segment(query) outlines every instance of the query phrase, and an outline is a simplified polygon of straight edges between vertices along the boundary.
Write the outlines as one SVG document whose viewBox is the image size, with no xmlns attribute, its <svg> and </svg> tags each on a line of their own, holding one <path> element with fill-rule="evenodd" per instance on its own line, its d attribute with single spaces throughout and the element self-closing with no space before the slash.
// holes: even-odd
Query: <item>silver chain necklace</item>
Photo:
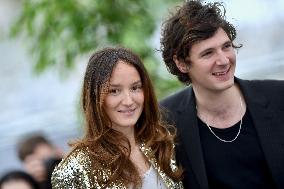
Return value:
<svg viewBox="0 0 284 189">
<path fill-rule="evenodd" d="M 231 140 L 227 140 L 223 139 L 216 135 L 216 133 L 214 133 L 214 132 L 211 128 L 209 124 L 205 123 L 208 128 L 213 135 L 218 139 L 223 142 L 228 143 L 234 142 L 238 137 L 240 133 L 242 126 L 242 122 L 243 116 L 241 116 L 241 118 L 238 132 L 236 136 Z M 240 98 L 240 105 L 242 111 L 243 107 L 241 96 Z"/>
</svg>

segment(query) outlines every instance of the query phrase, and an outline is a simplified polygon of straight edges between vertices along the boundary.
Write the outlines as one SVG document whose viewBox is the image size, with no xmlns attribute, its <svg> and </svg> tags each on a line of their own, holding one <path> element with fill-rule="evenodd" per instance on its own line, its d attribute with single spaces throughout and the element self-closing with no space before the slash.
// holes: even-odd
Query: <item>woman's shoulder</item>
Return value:
<svg viewBox="0 0 284 189">
<path fill-rule="evenodd" d="M 89 153 L 87 148 L 78 148 L 80 149 L 75 149 L 69 153 L 69 155 L 62 160 L 55 168 L 53 172 L 51 181 L 52 183 L 53 188 L 70 188 L 70 186 L 72 186 L 71 188 L 89 188 L 88 185 L 90 185 L 89 176 L 87 173 L 91 171 L 87 170 L 92 167 Z"/>
<path fill-rule="evenodd" d="M 67 170 L 71 168 L 73 172 L 74 170 L 75 172 L 76 168 L 80 169 L 79 168 L 89 167 L 88 163 L 89 164 L 91 163 L 88 150 L 87 148 L 80 148 L 72 150 L 60 163 L 59 163 L 54 172 L 66 172 L 66 168 Z"/>
</svg>

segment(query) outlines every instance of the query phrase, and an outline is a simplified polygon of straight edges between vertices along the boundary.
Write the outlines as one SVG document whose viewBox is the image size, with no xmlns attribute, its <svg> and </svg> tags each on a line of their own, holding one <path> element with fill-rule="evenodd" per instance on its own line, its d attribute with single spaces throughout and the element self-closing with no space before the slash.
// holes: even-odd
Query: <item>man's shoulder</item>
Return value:
<svg viewBox="0 0 284 189">
<path fill-rule="evenodd" d="M 166 107 L 176 107 L 178 103 L 181 103 L 184 99 L 189 98 L 190 94 L 191 94 L 192 88 L 193 87 L 189 86 L 187 87 L 182 89 L 166 97 L 159 102 L 161 106 Z"/>
<path fill-rule="evenodd" d="M 239 82 L 241 86 L 244 86 L 248 88 L 249 89 L 261 91 L 268 92 L 278 91 L 281 92 L 281 91 L 284 92 L 284 80 L 274 80 L 270 79 L 262 80 L 243 80 L 239 79 Z"/>
<path fill-rule="evenodd" d="M 284 80 L 254 80 L 254 81 L 256 84 L 266 86 L 272 88 L 284 87 Z"/>
<path fill-rule="evenodd" d="M 257 101 L 262 102 L 262 103 L 266 102 L 270 104 L 270 108 L 279 109 L 283 109 L 284 100 L 283 95 L 284 97 L 284 81 L 282 80 L 238 80 L 239 83 L 246 100 L 250 100 Z"/>
</svg>

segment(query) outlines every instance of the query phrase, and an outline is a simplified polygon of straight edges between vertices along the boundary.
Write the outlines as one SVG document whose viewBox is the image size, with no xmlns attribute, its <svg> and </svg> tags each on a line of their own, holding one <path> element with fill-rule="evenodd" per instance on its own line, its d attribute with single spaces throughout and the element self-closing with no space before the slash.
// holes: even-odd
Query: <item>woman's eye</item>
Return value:
<svg viewBox="0 0 284 189">
<path fill-rule="evenodd" d="M 120 90 L 119 92 L 119 89 L 109 89 L 109 94 L 115 95 L 119 94 Z"/>
<path fill-rule="evenodd" d="M 142 89 L 142 85 L 137 85 L 132 87 L 132 91 L 140 91 Z"/>
</svg>

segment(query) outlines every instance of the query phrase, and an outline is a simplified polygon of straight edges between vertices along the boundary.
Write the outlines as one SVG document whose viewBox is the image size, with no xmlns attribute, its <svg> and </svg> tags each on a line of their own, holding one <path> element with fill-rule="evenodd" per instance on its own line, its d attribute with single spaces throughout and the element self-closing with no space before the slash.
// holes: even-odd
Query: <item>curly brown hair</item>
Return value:
<svg viewBox="0 0 284 189">
<path fill-rule="evenodd" d="M 175 132 L 169 133 L 169 128 L 174 128 L 161 122 L 161 116 L 158 108 L 158 104 L 150 78 L 142 62 L 139 57 L 128 49 L 119 47 L 115 48 L 105 48 L 95 53 L 90 57 L 86 70 L 82 92 L 82 105 L 85 118 L 86 129 L 84 137 L 80 140 L 73 144 L 74 149 L 78 148 L 87 147 L 91 151 L 93 160 L 100 165 L 109 165 L 113 173 L 107 183 L 102 183 L 106 188 L 112 181 L 121 180 L 127 187 L 130 183 L 136 186 L 141 184 L 141 179 L 137 170 L 129 158 L 130 152 L 130 144 L 127 138 L 121 133 L 111 128 L 111 122 L 103 108 L 103 103 L 106 87 L 107 87 L 113 70 L 119 60 L 134 66 L 137 70 L 141 78 L 144 95 L 144 104 L 142 113 L 137 122 L 135 129 L 135 137 L 137 141 L 143 141 L 146 145 L 152 149 L 162 170 L 170 177 L 174 180 L 180 180 L 181 176 L 181 170 L 173 171 L 170 166 L 171 159 L 174 152 L 173 145 Z M 96 168 L 94 164 L 94 169 Z"/>
<path fill-rule="evenodd" d="M 211 3 L 207 3 L 203 5 L 200 1 L 196 0 L 192 0 L 184 3 L 181 7 L 177 7 L 176 12 L 171 15 L 162 25 L 161 38 L 161 50 L 163 59 L 168 69 L 171 74 L 176 75 L 179 80 L 187 85 L 191 83 L 190 76 L 186 73 L 182 73 L 178 68 L 173 60 L 173 57 L 176 56 L 178 60 L 183 61 L 189 64 L 190 52 L 192 46 L 198 42 L 209 38 L 213 36 L 219 28 L 222 28 L 226 33 L 232 42 L 236 37 L 236 30 L 234 26 L 227 21 L 225 16 L 226 10 L 222 3 L 217 2 Z M 233 48 L 240 48 L 241 45 L 237 46 L 233 44 Z"/>
</svg>

